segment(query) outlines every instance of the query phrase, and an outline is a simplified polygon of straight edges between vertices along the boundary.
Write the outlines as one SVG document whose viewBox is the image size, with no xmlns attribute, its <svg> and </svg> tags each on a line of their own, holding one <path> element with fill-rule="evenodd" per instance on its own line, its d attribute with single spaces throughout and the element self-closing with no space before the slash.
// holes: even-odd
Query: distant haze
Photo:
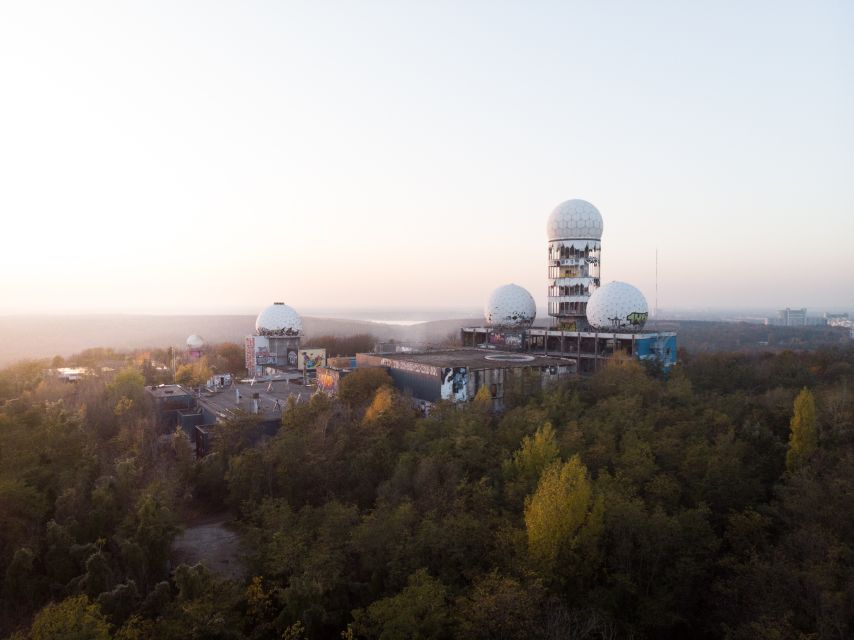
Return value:
<svg viewBox="0 0 854 640">
<path fill-rule="evenodd" d="M 545 221 L 555 205 L 568 198 L 587 198 L 604 215 L 603 279 L 633 282 L 655 303 L 655 251 L 659 250 L 659 305 L 669 308 L 841 308 L 854 306 L 854 3 L 556 3 L 428 2 L 239 3 L 105 2 L 4 2 L 0 12 L 0 313 L 254 313 L 278 299 L 300 310 L 380 307 L 479 310 L 494 287 L 512 281 L 529 289 L 541 308 L 547 303 Z"/>
<path fill-rule="evenodd" d="M 44 315 L 40 316 L 0 316 L 0 367 L 18 360 L 50 357 L 54 355 L 69 356 L 89 348 L 104 347 L 125 351 L 136 349 L 176 347 L 183 350 L 188 336 L 192 333 L 200 335 L 208 343 L 235 342 L 242 344 L 244 337 L 254 332 L 255 316 L 233 315 L 154 316 L 150 315 Z M 381 340 L 393 339 L 421 344 L 442 342 L 451 334 L 457 335 L 460 328 L 477 322 L 480 318 L 433 320 L 415 325 L 385 324 L 354 319 L 310 317 L 302 317 L 305 334 L 303 345 L 310 345 L 311 338 L 326 335 L 349 336 L 360 334 L 370 334 Z"/>
</svg>

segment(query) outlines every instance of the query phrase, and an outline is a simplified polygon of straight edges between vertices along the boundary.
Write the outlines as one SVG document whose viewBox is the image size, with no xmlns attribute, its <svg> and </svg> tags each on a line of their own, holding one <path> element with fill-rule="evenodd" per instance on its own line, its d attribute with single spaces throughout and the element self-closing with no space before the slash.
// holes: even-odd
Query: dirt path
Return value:
<svg viewBox="0 0 854 640">
<path fill-rule="evenodd" d="M 240 557 L 241 549 L 239 536 L 235 530 L 229 526 L 230 516 L 226 514 L 215 514 L 204 516 L 196 515 L 185 521 L 185 530 L 177 536 L 172 545 L 172 556 L 173 566 L 183 563 L 190 564 L 201 563 L 224 578 L 242 580 L 246 575 L 246 569 Z"/>
</svg>

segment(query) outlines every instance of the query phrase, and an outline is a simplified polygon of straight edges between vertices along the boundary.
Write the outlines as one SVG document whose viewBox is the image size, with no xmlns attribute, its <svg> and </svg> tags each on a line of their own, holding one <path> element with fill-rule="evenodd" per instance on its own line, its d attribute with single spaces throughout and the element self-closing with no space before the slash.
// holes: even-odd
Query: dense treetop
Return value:
<svg viewBox="0 0 854 640">
<path fill-rule="evenodd" d="M 428 418 L 419 417 L 382 371 L 360 371 L 346 378 L 338 400 L 316 395 L 308 403 L 287 406 L 277 435 L 259 443 L 250 415 L 218 427 L 213 452 L 197 462 L 183 433 L 159 433 L 144 403 L 145 364 L 133 362 L 107 379 L 93 378 L 74 385 L 43 378 L 40 366 L 20 365 L 0 374 L 0 634 L 22 638 L 603 638 L 847 638 L 854 632 L 854 349 L 831 349 L 801 353 L 685 355 L 667 379 L 629 360 L 543 392 L 523 383 L 507 392 L 512 405 L 498 415 L 482 397 L 462 408 L 439 404 Z M 201 565 L 173 567 L 169 548 L 189 509 L 229 510 L 245 545 L 246 580 L 225 580 Z"/>
</svg>

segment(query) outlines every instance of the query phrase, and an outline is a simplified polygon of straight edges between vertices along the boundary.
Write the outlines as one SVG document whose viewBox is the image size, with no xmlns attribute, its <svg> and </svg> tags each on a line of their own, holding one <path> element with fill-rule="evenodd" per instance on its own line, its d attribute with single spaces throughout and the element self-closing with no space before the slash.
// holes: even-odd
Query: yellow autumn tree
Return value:
<svg viewBox="0 0 854 640">
<path fill-rule="evenodd" d="M 818 439 L 815 402 L 812 392 L 808 388 L 803 388 L 794 401 L 793 415 L 790 422 L 790 435 L 788 448 L 786 456 L 786 469 L 791 473 L 802 467 L 814 453 L 818 446 Z"/>
<path fill-rule="evenodd" d="M 571 570 L 578 570 L 596 555 L 597 542 L 603 527 L 604 503 L 602 497 L 595 494 L 585 466 L 577 455 L 566 462 L 555 462 L 542 473 L 536 491 L 525 500 L 524 516 L 527 532 L 529 551 L 532 557 L 548 571 L 553 571 L 559 564 Z"/>
<path fill-rule="evenodd" d="M 377 390 L 371 403 L 365 413 L 365 422 L 369 423 L 374 422 L 391 412 L 395 404 L 395 394 L 394 389 L 390 386 L 383 386 Z"/>
</svg>

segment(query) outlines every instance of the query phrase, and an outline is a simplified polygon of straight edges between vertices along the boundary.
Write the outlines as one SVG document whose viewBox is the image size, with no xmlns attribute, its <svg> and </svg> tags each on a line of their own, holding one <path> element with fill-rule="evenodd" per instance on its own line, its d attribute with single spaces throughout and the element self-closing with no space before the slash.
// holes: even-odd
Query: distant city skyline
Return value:
<svg viewBox="0 0 854 640">
<path fill-rule="evenodd" d="M 481 309 L 494 287 L 512 282 L 529 289 L 543 315 L 547 296 L 546 221 L 553 207 L 570 198 L 588 199 L 603 215 L 602 280 L 634 283 L 655 305 L 655 251 L 659 253 L 659 308 L 676 310 L 809 308 L 809 313 L 854 307 L 854 6 L 849 3 L 641 4 L 496 3 L 221 4 L 92 2 L 68 4 L 0 4 L 0 275 L 0 313 L 252 313 L 279 299 L 309 315 L 313 309 Z"/>
</svg>

